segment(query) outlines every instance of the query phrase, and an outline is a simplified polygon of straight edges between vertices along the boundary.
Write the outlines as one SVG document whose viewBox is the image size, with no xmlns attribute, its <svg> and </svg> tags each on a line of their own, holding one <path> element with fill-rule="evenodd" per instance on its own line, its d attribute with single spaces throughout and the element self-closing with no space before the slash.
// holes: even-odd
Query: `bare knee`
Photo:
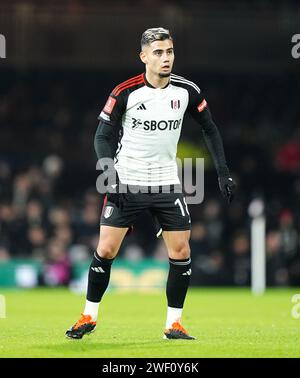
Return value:
<svg viewBox="0 0 300 378">
<path fill-rule="evenodd" d="M 180 243 L 179 244 L 175 246 L 169 251 L 169 257 L 173 259 L 180 260 L 186 259 L 190 257 L 190 249 L 188 241 Z"/>
<path fill-rule="evenodd" d="M 107 259 L 113 259 L 117 255 L 118 251 L 114 246 L 110 244 L 104 243 L 102 245 L 100 242 L 97 248 L 97 254 L 101 257 Z"/>
<path fill-rule="evenodd" d="M 115 258 L 119 250 L 124 237 L 125 237 L 128 228 L 119 228 L 102 225 L 101 224 L 99 242 L 97 248 L 97 253 L 101 258 L 111 259 Z"/>
</svg>

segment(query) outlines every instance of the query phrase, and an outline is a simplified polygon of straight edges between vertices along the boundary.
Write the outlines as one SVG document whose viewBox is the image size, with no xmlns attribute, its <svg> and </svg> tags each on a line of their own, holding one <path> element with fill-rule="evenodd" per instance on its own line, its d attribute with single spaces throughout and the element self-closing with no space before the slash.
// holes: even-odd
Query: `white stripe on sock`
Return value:
<svg viewBox="0 0 300 378">
<path fill-rule="evenodd" d="M 176 265 L 187 265 L 191 263 L 191 259 L 187 260 L 189 261 L 173 261 L 169 260 L 171 264 Z"/>
</svg>

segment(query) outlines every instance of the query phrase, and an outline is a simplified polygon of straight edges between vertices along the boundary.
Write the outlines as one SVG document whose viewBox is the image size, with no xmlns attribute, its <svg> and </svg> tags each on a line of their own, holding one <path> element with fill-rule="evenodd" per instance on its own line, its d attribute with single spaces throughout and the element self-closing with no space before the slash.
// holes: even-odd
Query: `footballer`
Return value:
<svg viewBox="0 0 300 378">
<path fill-rule="evenodd" d="M 183 308 L 191 275 L 191 259 L 189 243 L 191 224 L 188 208 L 180 186 L 176 161 L 176 152 L 185 113 L 189 112 L 199 125 L 215 165 L 220 190 L 230 204 L 234 196 L 235 186 L 226 162 L 221 136 L 212 118 L 207 102 L 198 86 L 193 82 L 181 76 L 173 74 L 174 52 L 173 39 L 168 30 L 160 27 L 148 29 L 142 34 L 140 58 L 145 65 L 145 72 L 128 79 L 114 88 L 98 118 L 99 122 L 94 141 L 96 153 L 107 180 L 112 189 L 107 191 L 101 216 L 99 242 L 89 269 L 87 293 L 85 307 L 80 318 L 66 333 L 67 338 L 81 339 L 85 335 L 95 330 L 100 303 L 109 283 L 111 268 L 123 240 L 142 211 L 149 210 L 161 228 L 169 259 L 169 271 L 166 285 L 167 311 L 163 337 L 167 339 L 194 339 L 183 326 L 181 321 Z M 143 190 L 123 192 L 124 186 L 143 188 Z M 101 164 L 101 160 L 111 158 L 113 162 L 109 167 Z"/>
</svg>

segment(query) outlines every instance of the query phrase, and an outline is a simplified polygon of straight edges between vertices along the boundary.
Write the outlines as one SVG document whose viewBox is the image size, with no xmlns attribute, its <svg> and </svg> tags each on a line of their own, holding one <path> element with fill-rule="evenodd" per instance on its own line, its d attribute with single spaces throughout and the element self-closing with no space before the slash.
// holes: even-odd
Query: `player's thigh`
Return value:
<svg viewBox="0 0 300 378">
<path fill-rule="evenodd" d="M 166 193 L 153 194 L 153 199 L 152 203 L 151 212 L 155 220 L 159 225 L 163 231 L 187 231 L 191 229 L 191 220 L 189 212 L 185 198 L 182 193 L 177 193 L 172 192 Z"/>
<path fill-rule="evenodd" d="M 163 231 L 162 235 L 168 251 L 168 256 L 173 259 L 179 259 L 177 260 L 185 259 L 190 257 L 190 248 L 189 244 L 190 234 L 190 230 L 185 230 L 181 231 Z"/>
<path fill-rule="evenodd" d="M 116 256 L 119 250 L 123 240 L 127 232 L 128 227 L 116 227 L 104 225 L 100 225 L 100 235 L 98 244 L 97 249 L 97 253 L 100 257 L 112 259 Z"/>
</svg>

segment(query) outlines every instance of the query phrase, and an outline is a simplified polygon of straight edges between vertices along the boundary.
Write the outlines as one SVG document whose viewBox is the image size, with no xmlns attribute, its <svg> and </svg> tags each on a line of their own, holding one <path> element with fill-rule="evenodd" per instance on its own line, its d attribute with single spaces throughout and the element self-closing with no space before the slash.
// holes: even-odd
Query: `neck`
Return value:
<svg viewBox="0 0 300 378">
<path fill-rule="evenodd" d="M 160 77 L 159 75 L 150 73 L 146 71 L 146 75 L 145 75 L 147 80 L 153 87 L 158 88 L 163 88 L 167 86 L 169 82 L 170 78 L 171 77 Z"/>
</svg>

